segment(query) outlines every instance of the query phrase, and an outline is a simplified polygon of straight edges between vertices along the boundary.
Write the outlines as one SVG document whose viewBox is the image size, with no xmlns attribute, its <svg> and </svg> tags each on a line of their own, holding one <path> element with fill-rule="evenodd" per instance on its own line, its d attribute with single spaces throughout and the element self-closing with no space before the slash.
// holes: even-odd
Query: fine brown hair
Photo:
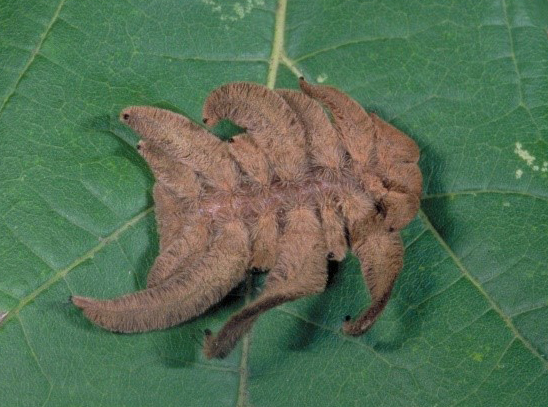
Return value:
<svg viewBox="0 0 548 407">
<path fill-rule="evenodd" d="M 342 260 L 349 249 L 358 257 L 372 300 L 371 306 L 353 320 L 343 322 L 343 332 L 359 336 L 371 327 L 385 306 L 403 262 L 403 248 L 399 231 L 409 223 L 419 209 L 422 179 L 418 165 L 419 149 L 412 139 L 374 114 L 369 114 L 355 101 L 334 87 L 314 85 L 300 79 L 301 92 L 290 90 L 274 90 L 252 83 L 231 83 L 214 90 L 204 103 L 203 122 L 209 127 L 226 118 L 246 130 L 225 143 L 187 118 L 169 111 L 152 107 L 127 107 L 120 115 L 120 119 L 143 138 L 137 147 L 157 179 L 153 190 L 161 251 L 149 272 L 146 290 L 103 301 L 74 295 L 71 300 L 97 325 L 117 332 L 138 332 L 169 327 L 198 316 L 220 300 L 245 278 L 249 268 L 269 270 L 264 289 L 256 299 L 230 318 L 216 336 L 207 331 L 204 351 L 207 357 L 225 357 L 261 314 L 282 303 L 323 291 L 327 281 L 327 259 Z"/>
</svg>

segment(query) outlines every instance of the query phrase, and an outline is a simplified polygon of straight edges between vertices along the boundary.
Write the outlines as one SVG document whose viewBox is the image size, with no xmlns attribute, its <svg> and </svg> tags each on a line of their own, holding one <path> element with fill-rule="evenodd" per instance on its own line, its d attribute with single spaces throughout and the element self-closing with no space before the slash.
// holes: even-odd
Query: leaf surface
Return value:
<svg viewBox="0 0 548 407">
<path fill-rule="evenodd" d="M 540 0 L 420 1 L 253 0 L 137 1 L 55 1 L 4 0 L 0 6 L 0 258 L 0 392 L 3 405 L 42 406 L 104 405 L 109 406 L 283 406 L 290 405 L 355 406 L 544 406 L 548 397 L 548 5 Z M 348 255 L 324 294 L 283 305 L 265 314 L 238 348 L 225 360 L 206 361 L 201 352 L 204 328 L 217 329 L 256 289 L 239 290 L 202 317 L 172 329 L 136 335 L 115 335 L 92 326 L 67 300 L 72 293 L 106 298 L 143 288 L 148 269 L 158 251 L 151 193 L 153 178 L 134 148 L 137 137 L 117 121 L 118 112 L 127 105 L 153 105 L 173 109 L 198 121 L 205 95 L 223 83 L 243 80 L 294 88 L 299 74 L 315 82 L 336 86 L 413 137 L 420 144 L 424 187 L 422 210 L 403 235 L 407 247 L 404 267 L 386 310 L 373 329 L 361 338 L 347 338 L 339 332 L 344 314 L 355 315 L 369 303 L 356 258 Z"/>
</svg>

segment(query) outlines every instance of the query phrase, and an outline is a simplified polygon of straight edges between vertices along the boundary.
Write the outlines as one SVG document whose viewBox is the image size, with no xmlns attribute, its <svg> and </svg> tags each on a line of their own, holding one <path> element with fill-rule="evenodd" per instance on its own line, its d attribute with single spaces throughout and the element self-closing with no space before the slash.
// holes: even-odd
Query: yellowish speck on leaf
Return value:
<svg viewBox="0 0 548 407">
<path fill-rule="evenodd" d="M 318 83 L 322 83 L 326 81 L 325 80 L 328 78 L 327 74 L 323 73 L 319 75 L 318 75 L 316 79 L 317 84 Z"/>
<path fill-rule="evenodd" d="M 478 352 L 473 352 L 471 353 L 471 357 L 474 361 L 478 362 L 482 362 L 483 360 L 484 355 Z"/>
<path fill-rule="evenodd" d="M 515 145 L 514 153 L 518 155 L 518 157 L 522 159 L 532 171 L 538 172 L 539 171 L 544 173 L 548 172 L 548 161 L 543 161 L 542 167 L 540 164 L 535 164 L 536 157 L 531 154 L 528 150 L 524 149 L 522 144 L 520 142 L 516 142 Z M 524 172 L 519 168 L 516 172 L 516 179 L 519 179 Z"/>
<path fill-rule="evenodd" d="M 220 14 L 219 18 L 223 21 L 236 21 L 242 19 L 251 12 L 254 8 L 264 6 L 264 0 L 246 0 L 234 2 L 234 1 L 208 0 L 201 0 L 203 4 L 210 6 L 212 12 Z"/>
<path fill-rule="evenodd" d="M 244 18 L 246 14 L 243 6 L 239 3 L 235 3 L 233 7 L 236 14 L 240 19 Z"/>
<path fill-rule="evenodd" d="M 520 142 L 516 142 L 515 145 L 514 153 L 516 154 L 523 160 L 527 163 L 527 165 L 531 167 L 536 158 L 532 155 L 526 150 L 525 150 Z"/>
</svg>

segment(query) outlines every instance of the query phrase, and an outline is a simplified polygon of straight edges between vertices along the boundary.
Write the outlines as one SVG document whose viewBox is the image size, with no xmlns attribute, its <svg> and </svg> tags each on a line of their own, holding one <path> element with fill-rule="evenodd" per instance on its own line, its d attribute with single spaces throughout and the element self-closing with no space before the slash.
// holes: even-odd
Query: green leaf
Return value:
<svg viewBox="0 0 548 407">
<path fill-rule="evenodd" d="M 546 406 L 548 393 L 548 4 L 545 0 L 405 1 L 206 0 L 180 1 L 3 0 L 0 5 L 0 251 L 0 398 L 5 406 L 124 406 L 273 406 L 302 405 L 341 406 Z M 302 74 L 313 81 L 336 86 L 413 137 L 421 147 L 424 194 L 421 213 L 403 233 L 407 248 L 404 268 L 384 314 L 370 332 L 359 338 L 344 337 L 340 331 L 343 315 L 354 315 L 369 303 L 356 258 L 348 256 L 325 293 L 278 307 L 262 316 L 251 333 L 226 360 L 207 361 L 200 351 L 205 327 L 216 331 L 243 302 L 241 290 L 197 320 L 168 330 L 134 335 L 118 335 L 93 327 L 67 299 L 72 293 L 108 297 L 140 289 L 158 249 L 151 195 L 152 175 L 133 147 L 137 137 L 117 121 L 118 112 L 127 105 L 153 105 L 171 108 L 198 120 L 205 95 L 223 83 L 244 80 L 296 88 L 296 77 Z"/>
</svg>

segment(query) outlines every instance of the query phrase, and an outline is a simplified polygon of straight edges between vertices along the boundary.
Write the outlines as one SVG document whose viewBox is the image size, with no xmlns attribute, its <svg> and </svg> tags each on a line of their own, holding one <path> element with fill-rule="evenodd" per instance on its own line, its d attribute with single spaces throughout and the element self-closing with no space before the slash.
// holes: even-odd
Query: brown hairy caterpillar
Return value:
<svg viewBox="0 0 548 407">
<path fill-rule="evenodd" d="M 333 87 L 312 85 L 300 78 L 301 92 L 290 90 L 272 90 L 254 83 L 231 83 L 214 90 L 205 101 L 202 120 L 210 127 L 226 118 L 246 130 L 225 143 L 184 116 L 153 107 L 127 107 L 120 115 L 121 120 L 143 137 L 137 147 L 155 175 L 154 200 L 160 239 L 160 252 L 149 273 L 146 290 L 104 301 L 74 295 L 71 300 L 96 324 L 111 331 L 138 332 L 169 327 L 196 317 L 218 302 L 246 277 L 246 270 L 256 268 L 269 270 L 264 289 L 257 298 L 231 317 L 216 336 L 207 331 L 204 352 L 208 358 L 226 356 L 262 313 L 280 304 L 323 291 L 327 281 L 327 259 L 342 260 L 348 248 L 359 258 L 363 274 L 372 297 L 372 305 L 354 320 L 343 322 L 343 332 L 359 336 L 371 327 L 385 306 L 403 262 L 403 248 L 399 230 L 408 224 L 419 209 L 422 179 L 418 165 L 419 149 L 413 140 L 374 114 L 368 114 L 357 102 Z"/>
</svg>

